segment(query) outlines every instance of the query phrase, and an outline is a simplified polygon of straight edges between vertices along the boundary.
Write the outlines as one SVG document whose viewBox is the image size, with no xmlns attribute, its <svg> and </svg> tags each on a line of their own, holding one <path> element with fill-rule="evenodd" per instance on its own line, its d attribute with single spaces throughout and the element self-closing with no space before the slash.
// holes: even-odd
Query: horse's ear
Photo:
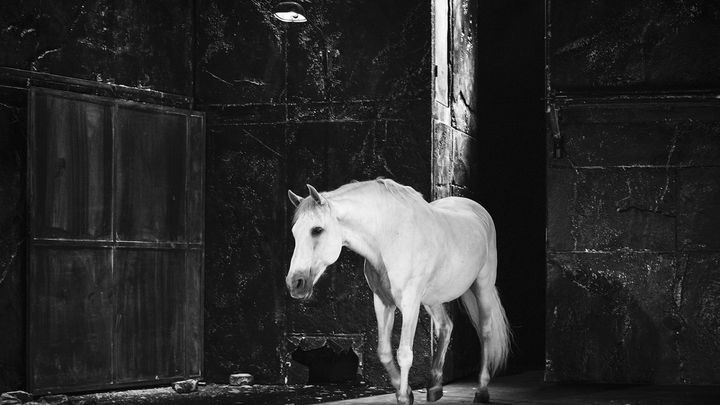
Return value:
<svg viewBox="0 0 720 405">
<path fill-rule="evenodd" d="M 292 204 L 296 207 L 299 205 L 303 198 L 297 195 L 293 192 L 290 190 L 288 190 L 288 197 Z"/>
<path fill-rule="evenodd" d="M 311 196 L 312 196 L 316 203 L 320 204 L 321 205 L 325 204 L 326 201 L 324 197 L 320 195 L 318 191 L 312 186 L 308 184 L 307 186 Z"/>
</svg>

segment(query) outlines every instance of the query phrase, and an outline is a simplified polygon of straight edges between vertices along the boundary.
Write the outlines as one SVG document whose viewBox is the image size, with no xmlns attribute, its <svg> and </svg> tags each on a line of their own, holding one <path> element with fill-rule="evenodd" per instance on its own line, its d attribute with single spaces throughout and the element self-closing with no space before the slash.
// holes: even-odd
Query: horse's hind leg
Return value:
<svg viewBox="0 0 720 405">
<path fill-rule="evenodd" d="M 393 387 L 398 390 L 400 386 L 400 374 L 394 362 L 391 343 L 391 338 L 394 321 L 395 306 L 386 305 L 378 295 L 374 295 L 374 307 L 376 315 L 378 327 L 378 343 L 377 352 L 380 362 L 385 368 L 390 378 Z"/>
<path fill-rule="evenodd" d="M 483 310 L 483 306 L 481 305 L 477 283 L 475 283 L 472 288 L 464 293 L 461 298 L 473 325 L 476 329 L 477 333 L 481 340 L 482 351 L 481 364 L 481 371 L 479 377 L 479 385 L 474 398 L 474 402 L 489 403 L 489 396 L 488 385 L 490 378 L 488 367 L 488 361 L 489 335 L 491 318 L 489 311 Z"/>
<path fill-rule="evenodd" d="M 396 395 L 398 405 L 412 405 L 414 401 L 412 392 L 408 382 L 409 371 L 411 367 L 413 359 L 413 343 L 418 319 L 420 303 L 416 294 L 411 293 L 406 290 L 404 293 L 403 301 L 400 305 L 400 309 L 402 313 L 402 328 L 400 341 L 397 353 L 397 360 L 400 367 L 400 386 Z"/>
<path fill-rule="evenodd" d="M 438 346 L 433 359 L 430 377 L 430 381 L 427 388 L 427 402 L 433 402 L 439 400 L 443 395 L 442 378 L 443 368 L 445 357 L 453 327 L 453 324 L 446 311 L 443 304 L 438 304 L 433 306 L 425 306 L 425 308 L 430 315 L 436 326 L 436 333 L 438 340 Z"/>
</svg>

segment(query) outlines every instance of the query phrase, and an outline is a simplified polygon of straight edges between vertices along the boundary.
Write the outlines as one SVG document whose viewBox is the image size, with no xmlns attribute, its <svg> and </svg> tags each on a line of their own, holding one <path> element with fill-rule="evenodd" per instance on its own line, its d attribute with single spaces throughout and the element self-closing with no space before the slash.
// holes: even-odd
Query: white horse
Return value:
<svg viewBox="0 0 720 405">
<path fill-rule="evenodd" d="M 389 375 L 395 389 L 398 404 L 413 404 L 413 395 L 408 383 L 408 375 L 413 359 L 413 341 L 421 303 L 436 325 L 438 342 L 432 365 L 430 384 L 427 391 L 427 401 L 435 401 L 442 396 L 442 374 L 444 359 L 453 325 L 442 304 L 460 297 L 480 338 L 482 345 L 481 371 L 474 402 L 489 402 L 488 383 L 491 375 L 504 365 L 509 351 L 510 333 L 507 319 L 495 286 L 497 261 L 495 228 L 491 217 L 482 206 L 466 198 L 450 197 L 427 203 L 420 193 L 386 178 L 372 181 L 350 183 L 330 192 L 320 193 L 308 184 L 310 196 L 303 199 L 289 190 L 288 197 L 297 208 L 292 229 L 295 241 L 295 247 L 286 281 L 292 298 L 306 299 L 312 294 L 313 287 L 327 267 L 337 260 L 344 245 L 365 258 L 364 273 L 374 296 L 374 305 L 378 326 L 378 356 Z M 402 331 L 397 356 L 399 371 L 394 362 L 391 349 L 391 336 L 396 306 L 402 312 Z"/>
</svg>

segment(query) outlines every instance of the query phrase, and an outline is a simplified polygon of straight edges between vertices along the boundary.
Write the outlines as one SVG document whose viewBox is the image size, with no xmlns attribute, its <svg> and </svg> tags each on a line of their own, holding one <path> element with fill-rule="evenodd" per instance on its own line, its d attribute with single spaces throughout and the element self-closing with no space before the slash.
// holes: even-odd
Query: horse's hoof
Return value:
<svg viewBox="0 0 720 405">
<path fill-rule="evenodd" d="M 488 388 L 485 388 L 475 393 L 474 401 L 472 402 L 477 403 L 489 403 L 490 401 L 489 393 L 487 389 Z"/>
<path fill-rule="evenodd" d="M 396 397 L 397 403 L 399 405 L 413 405 L 414 401 L 414 397 L 412 392 L 410 389 L 408 395 L 406 399 L 401 399 L 396 393 Z"/>
<path fill-rule="evenodd" d="M 443 389 L 442 385 L 438 385 L 440 386 L 435 386 L 427 389 L 427 402 L 434 402 L 442 398 L 443 394 Z"/>
</svg>

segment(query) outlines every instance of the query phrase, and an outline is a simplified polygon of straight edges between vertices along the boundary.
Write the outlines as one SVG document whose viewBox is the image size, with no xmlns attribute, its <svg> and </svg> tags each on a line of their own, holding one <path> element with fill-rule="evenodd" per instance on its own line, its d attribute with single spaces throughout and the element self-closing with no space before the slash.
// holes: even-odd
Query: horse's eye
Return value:
<svg viewBox="0 0 720 405">
<path fill-rule="evenodd" d="M 324 230 L 322 227 L 313 227 L 311 230 L 311 235 L 313 236 L 317 236 L 321 234 Z"/>
</svg>

